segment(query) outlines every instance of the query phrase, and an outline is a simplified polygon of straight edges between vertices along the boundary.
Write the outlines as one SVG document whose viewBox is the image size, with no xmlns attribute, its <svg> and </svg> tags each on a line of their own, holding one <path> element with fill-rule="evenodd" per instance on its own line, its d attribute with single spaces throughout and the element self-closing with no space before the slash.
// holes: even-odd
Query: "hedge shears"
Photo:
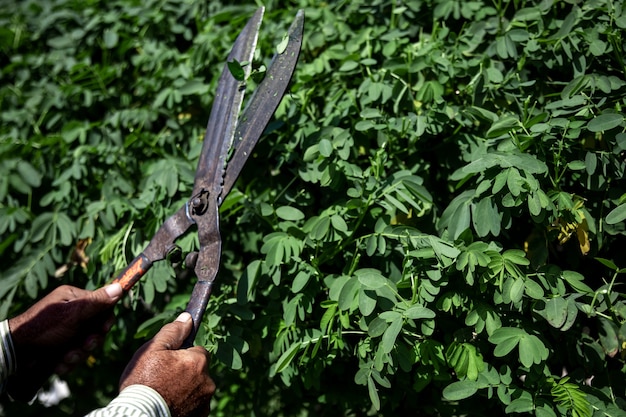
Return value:
<svg viewBox="0 0 626 417">
<path fill-rule="evenodd" d="M 210 114 L 194 181 L 193 191 L 189 200 L 164 222 L 143 251 L 114 279 L 127 291 L 149 270 L 154 263 L 167 258 L 169 254 L 178 249 L 174 242 L 193 226 L 197 226 L 199 250 L 188 255 L 185 262 L 193 269 L 197 279 L 186 309 L 193 317 L 194 329 L 187 341 L 188 346 L 192 344 L 204 314 L 219 267 L 221 255 L 221 239 L 219 225 L 219 207 L 233 186 L 251 152 L 283 97 L 295 68 L 301 47 L 304 19 L 303 10 L 299 11 L 280 45 L 267 70 L 264 79 L 256 88 L 252 97 L 239 118 L 245 91 L 245 78 L 249 76 L 264 8 L 259 8 L 250 19 L 237 38 L 227 59 L 228 63 L 237 63 L 244 72 L 244 77 L 236 76 L 226 63 L 219 79 L 213 106 Z"/>
</svg>

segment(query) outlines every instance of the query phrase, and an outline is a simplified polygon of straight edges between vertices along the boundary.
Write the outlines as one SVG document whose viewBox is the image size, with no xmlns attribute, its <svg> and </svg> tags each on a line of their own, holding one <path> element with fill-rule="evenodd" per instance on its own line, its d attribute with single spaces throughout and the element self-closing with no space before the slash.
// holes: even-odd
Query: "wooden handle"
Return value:
<svg viewBox="0 0 626 417">
<path fill-rule="evenodd" d="M 134 285 L 150 268 L 152 263 L 142 252 L 115 278 L 113 282 L 119 282 L 121 285 L 124 291 L 129 291 Z"/>
</svg>

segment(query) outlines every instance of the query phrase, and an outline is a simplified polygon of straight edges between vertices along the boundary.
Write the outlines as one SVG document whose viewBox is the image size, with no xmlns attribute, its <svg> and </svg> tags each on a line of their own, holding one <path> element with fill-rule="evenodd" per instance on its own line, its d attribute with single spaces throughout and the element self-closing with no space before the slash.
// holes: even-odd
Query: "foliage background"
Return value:
<svg viewBox="0 0 626 417">
<path fill-rule="evenodd" d="M 214 353 L 213 373 L 219 387 L 211 415 L 224 416 L 451 415 L 624 416 L 625 401 L 624 354 L 626 308 L 623 291 L 626 203 L 623 178 L 626 152 L 624 35 L 626 15 L 622 1 L 464 1 L 446 0 L 319 2 L 302 0 L 290 2 L 268 1 L 255 66 L 266 64 L 299 7 L 306 10 L 305 43 L 291 89 L 222 209 L 223 267 L 198 340 Z M 237 32 L 259 4 L 252 2 L 204 2 L 188 0 L 90 0 L 2 1 L 0 5 L 0 271 L 1 317 L 17 314 L 53 287 L 65 283 L 92 289 L 103 285 L 144 247 L 160 224 L 188 198 L 218 72 Z M 73 395 L 51 409 L 2 401 L 5 415 L 80 415 L 111 400 L 122 368 L 138 346 L 184 307 L 194 281 L 177 279 L 170 264 L 156 266 L 117 309 L 118 320 L 103 349 L 68 379 Z M 185 252 L 197 243 L 192 233 L 179 242 Z"/>
</svg>

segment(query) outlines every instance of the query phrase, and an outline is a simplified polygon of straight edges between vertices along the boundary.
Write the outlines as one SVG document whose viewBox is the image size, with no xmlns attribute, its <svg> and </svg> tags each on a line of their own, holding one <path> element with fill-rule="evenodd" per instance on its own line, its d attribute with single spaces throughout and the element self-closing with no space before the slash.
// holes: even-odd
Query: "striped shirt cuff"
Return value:
<svg viewBox="0 0 626 417">
<path fill-rule="evenodd" d="M 124 416 L 143 417 L 171 417 L 169 409 L 164 400 L 158 392 L 148 386 L 142 385 L 131 385 L 123 390 L 121 393 L 104 408 L 95 410 L 85 417 L 120 417 Z"/>
<path fill-rule="evenodd" d="M 16 369 L 16 364 L 15 353 L 8 323 L 8 319 L 0 322 L 0 392 L 4 391 L 6 381 L 10 375 L 14 374 Z"/>
</svg>

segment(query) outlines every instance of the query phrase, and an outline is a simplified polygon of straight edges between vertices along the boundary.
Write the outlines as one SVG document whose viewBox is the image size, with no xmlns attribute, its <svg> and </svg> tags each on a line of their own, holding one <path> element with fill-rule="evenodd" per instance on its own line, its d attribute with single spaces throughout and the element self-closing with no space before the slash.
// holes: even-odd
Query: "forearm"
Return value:
<svg viewBox="0 0 626 417">
<path fill-rule="evenodd" d="M 6 382 L 9 376 L 15 372 L 15 352 L 9 329 L 8 320 L 0 321 L 0 393 L 4 391 Z"/>
<path fill-rule="evenodd" d="M 126 388 L 107 406 L 89 413 L 86 417 L 124 417 L 128 416 L 147 417 L 171 417 L 169 410 L 164 400 L 155 390 L 143 385 L 131 385 Z"/>
</svg>

